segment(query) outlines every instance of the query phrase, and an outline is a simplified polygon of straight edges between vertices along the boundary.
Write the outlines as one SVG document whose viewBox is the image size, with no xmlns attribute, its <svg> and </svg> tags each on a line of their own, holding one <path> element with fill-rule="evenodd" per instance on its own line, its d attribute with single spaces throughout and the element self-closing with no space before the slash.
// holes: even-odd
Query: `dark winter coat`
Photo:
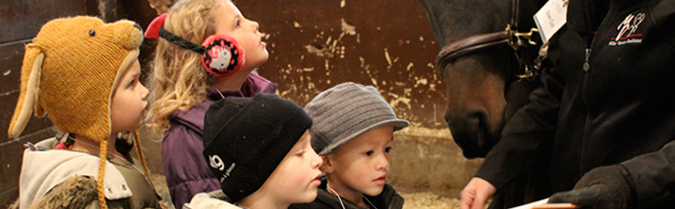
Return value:
<svg viewBox="0 0 675 209">
<path fill-rule="evenodd" d="M 202 141 L 205 114 L 211 104 L 216 101 L 222 99 L 221 94 L 214 90 L 210 89 L 209 94 L 203 102 L 186 111 L 178 111 L 170 118 L 171 126 L 165 133 L 162 145 L 162 160 L 168 187 L 173 201 L 176 208 L 181 208 L 184 203 L 188 203 L 195 194 L 199 193 L 212 191 L 221 189 L 218 181 L 211 172 L 202 153 L 204 146 Z M 277 87 L 277 85 L 256 74 L 251 73 L 242 87 L 242 91 L 229 91 L 221 92 L 225 97 L 236 96 L 234 97 L 253 96 L 259 92 L 270 93 L 274 93 Z"/>
<path fill-rule="evenodd" d="M 321 184 L 318 188 L 318 195 L 314 202 L 303 204 L 294 204 L 289 207 L 289 209 L 342 209 L 342 206 L 337 196 L 333 195 L 327 191 L 327 179 L 324 175 L 321 180 Z M 375 197 L 364 195 L 364 197 L 379 209 L 401 209 L 405 200 L 396 192 L 392 186 L 385 184 L 381 194 Z M 354 202 L 342 198 L 342 203 L 346 209 L 369 209 L 369 207 L 364 207 L 356 205 Z M 370 209 L 374 209 L 371 206 Z"/>
<path fill-rule="evenodd" d="M 675 203 L 675 150 L 675 98 L 675 0 L 637 0 L 633 1 L 611 0 L 609 4 L 598 1 L 570 0 L 567 24 L 550 40 L 549 57 L 554 67 L 543 72 L 541 76 L 542 86 L 531 94 L 531 102 L 518 111 L 505 126 L 501 140 L 488 155 L 476 175 L 487 180 L 498 188 L 530 169 L 540 169 L 541 174 L 549 176 L 551 192 L 571 190 L 582 175 L 594 168 L 605 165 L 622 164 L 629 170 L 640 208 L 672 208 Z M 541 159 L 547 159 L 550 169 L 530 167 Z"/>
</svg>

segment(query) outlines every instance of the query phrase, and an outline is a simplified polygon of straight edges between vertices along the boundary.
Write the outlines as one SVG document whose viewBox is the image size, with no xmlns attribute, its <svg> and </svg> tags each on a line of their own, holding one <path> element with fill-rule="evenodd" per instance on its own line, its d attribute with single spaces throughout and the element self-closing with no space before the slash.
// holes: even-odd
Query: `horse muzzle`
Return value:
<svg viewBox="0 0 675 209">
<path fill-rule="evenodd" d="M 491 132 L 491 127 L 489 122 L 487 112 L 480 110 L 474 110 L 470 111 L 464 111 L 458 114 L 446 113 L 445 119 L 451 131 L 454 140 L 459 147 L 463 150 L 463 154 L 465 157 L 470 159 L 478 157 L 485 157 L 490 149 L 496 144 L 496 139 Z"/>
</svg>

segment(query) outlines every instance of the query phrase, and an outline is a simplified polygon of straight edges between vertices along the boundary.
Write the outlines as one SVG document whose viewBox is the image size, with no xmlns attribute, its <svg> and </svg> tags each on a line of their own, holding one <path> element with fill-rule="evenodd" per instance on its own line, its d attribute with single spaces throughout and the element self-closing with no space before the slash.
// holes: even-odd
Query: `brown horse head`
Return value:
<svg viewBox="0 0 675 209">
<path fill-rule="evenodd" d="M 459 0 L 419 0 L 426 10 L 441 52 L 436 66 L 446 85 L 448 102 L 446 108 L 445 119 L 457 144 L 462 148 L 464 156 L 468 158 L 483 157 L 499 141 L 502 128 L 514 112 L 529 101 L 528 95 L 539 83 L 519 80 L 517 76 L 521 65 L 513 48 L 506 43 L 512 35 L 505 31 L 507 24 L 518 25 L 522 28 L 531 28 L 534 24 L 531 17 L 541 4 L 535 0 L 524 1 L 486 0 L 463 1 Z"/>
</svg>

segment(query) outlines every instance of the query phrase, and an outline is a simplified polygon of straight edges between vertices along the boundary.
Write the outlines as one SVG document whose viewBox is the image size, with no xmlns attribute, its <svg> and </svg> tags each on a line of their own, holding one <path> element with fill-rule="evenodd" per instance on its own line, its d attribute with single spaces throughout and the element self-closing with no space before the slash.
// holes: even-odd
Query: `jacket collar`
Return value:
<svg viewBox="0 0 675 209">
<path fill-rule="evenodd" d="M 393 187 L 385 183 L 383 190 L 381 194 L 376 196 L 372 196 L 364 195 L 364 198 L 366 198 L 379 209 L 402 208 L 404 200 L 401 196 L 397 194 Z M 318 194 L 315 202 L 320 202 L 333 208 L 342 208 L 340 201 L 337 196 L 333 195 L 327 191 L 327 177 L 322 175 L 321 180 L 321 184 L 318 188 Z M 368 207 L 362 207 L 357 205 L 353 202 L 342 198 L 342 202 L 347 209 L 368 209 Z"/>
<path fill-rule="evenodd" d="M 569 0 L 569 4 L 567 16 L 567 25 L 575 31 L 585 35 L 591 35 L 599 27 L 603 20 L 609 9 L 610 4 L 610 0 Z"/>
</svg>

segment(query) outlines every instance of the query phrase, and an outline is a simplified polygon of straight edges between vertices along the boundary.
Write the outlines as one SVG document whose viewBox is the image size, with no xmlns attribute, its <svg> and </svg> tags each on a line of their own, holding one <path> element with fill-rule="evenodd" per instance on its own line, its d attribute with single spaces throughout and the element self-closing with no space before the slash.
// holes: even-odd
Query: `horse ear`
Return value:
<svg viewBox="0 0 675 209">
<path fill-rule="evenodd" d="M 19 136 L 25 128 L 31 116 L 33 106 L 35 106 L 36 113 L 44 117 L 44 111 L 39 106 L 37 101 L 38 97 L 39 86 L 41 70 L 45 54 L 41 52 L 39 48 L 33 44 L 29 44 L 26 48 L 26 52 L 24 57 L 21 74 L 21 86 L 19 98 L 8 131 L 9 138 L 15 138 Z"/>
</svg>

